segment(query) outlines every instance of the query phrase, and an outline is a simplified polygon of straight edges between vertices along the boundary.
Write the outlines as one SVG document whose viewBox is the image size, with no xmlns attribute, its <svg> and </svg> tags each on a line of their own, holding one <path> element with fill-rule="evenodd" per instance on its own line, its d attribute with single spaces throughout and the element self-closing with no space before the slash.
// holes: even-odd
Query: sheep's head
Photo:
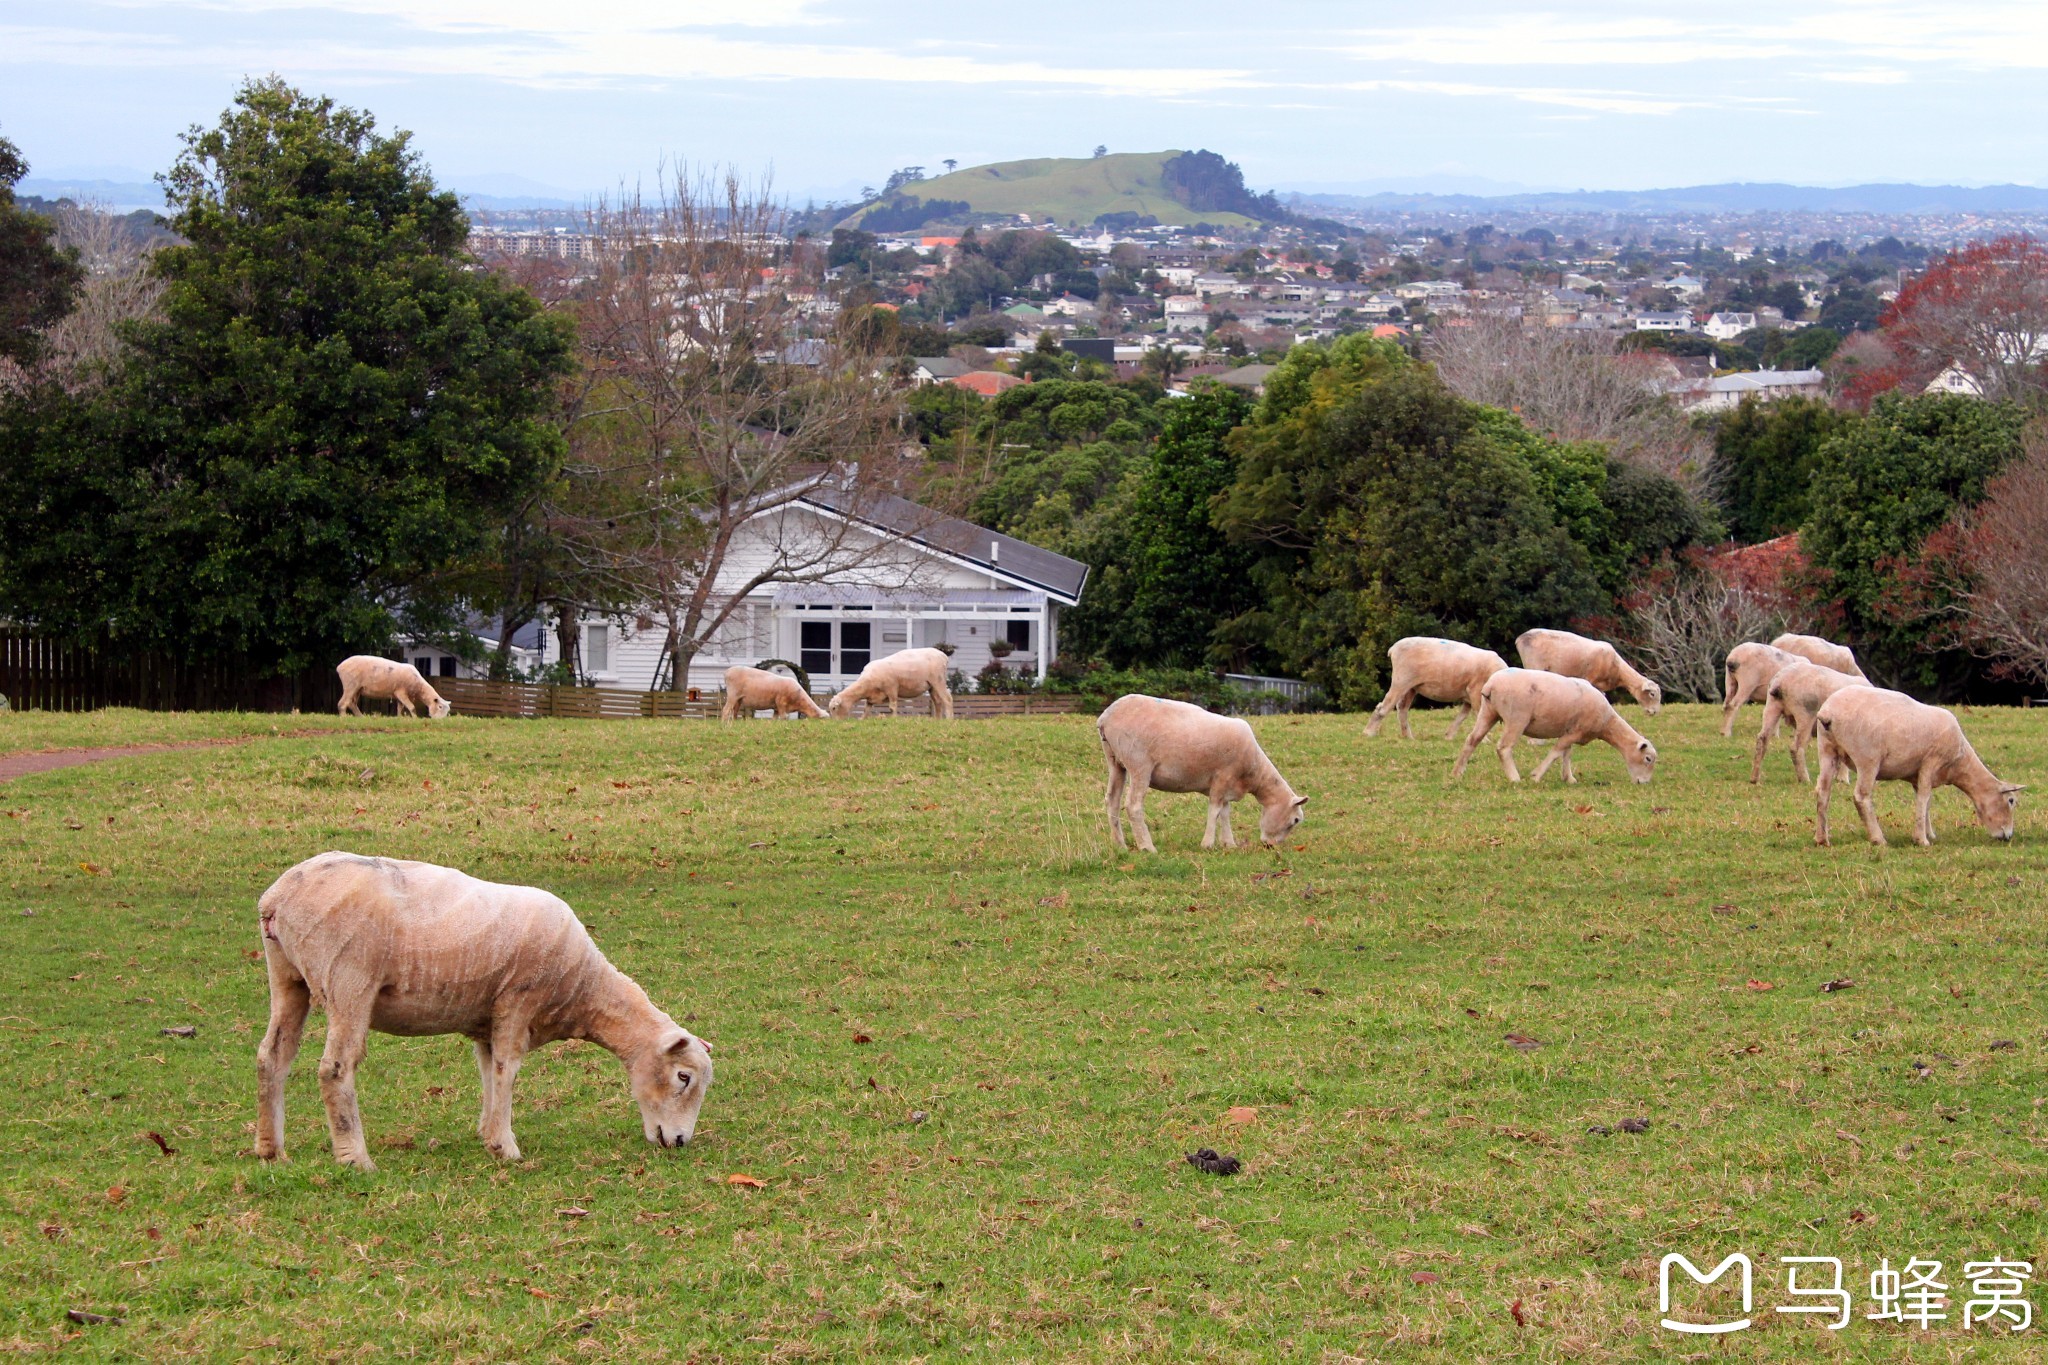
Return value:
<svg viewBox="0 0 2048 1365">
<path fill-rule="evenodd" d="M 444 718 L 451 714 L 452 704 L 448 699 L 437 696 L 429 705 L 428 714 L 434 718 Z"/>
<path fill-rule="evenodd" d="M 1309 798 L 1305 796 L 1297 796 L 1288 801 L 1263 809 L 1260 824 L 1262 841 L 1267 844 L 1277 844 L 1285 835 L 1305 818 L 1305 806 Z"/>
<path fill-rule="evenodd" d="M 826 707 L 828 714 L 834 718 L 845 718 L 849 715 L 856 700 L 851 688 L 843 689 L 828 700 Z"/>
<path fill-rule="evenodd" d="M 1653 744 L 1647 739 L 1639 736 L 1632 749 L 1624 749 L 1628 770 L 1633 780 L 1639 784 L 1648 784 L 1652 779 L 1658 756 Z"/>
<path fill-rule="evenodd" d="M 2016 809 L 2019 793 L 2025 789 L 2024 785 L 1999 783 L 1996 787 L 1975 798 L 1974 802 L 1980 823 L 1992 837 L 2002 841 L 2009 841 L 2014 837 Z"/>
<path fill-rule="evenodd" d="M 634 1060 L 630 1067 L 633 1093 L 642 1115 L 644 1133 L 648 1141 L 662 1147 L 682 1147 L 693 1138 L 703 1099 L 713 1080 L 710 1044 L 677 1027 L 660 1038 L 654 1046 Z"/>
<path fill-rule="evenodd" d="M 1647 715 L 1655 715 L 1661 710 L 1662 694 L 1660 685 L 1654 681 L 1645 679 L 1640 700 L 1642 708 Z"/>
</svg>

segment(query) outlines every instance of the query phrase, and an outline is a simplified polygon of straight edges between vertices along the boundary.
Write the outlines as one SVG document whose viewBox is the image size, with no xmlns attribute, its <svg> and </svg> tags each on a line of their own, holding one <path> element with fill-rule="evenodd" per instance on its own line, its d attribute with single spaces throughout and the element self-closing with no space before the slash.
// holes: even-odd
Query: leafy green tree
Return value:
<svg viewBox="0 0 2048 1365">
<path fill-rule="evenodd" d="M 1230 389 L 1211 388 L 1170 406 L 1157 442 L 1119 507 L 1120 553 L 1099 567 L 1089 600 L 1069 617 L 1077 646 L 1122 667 L 1200 668 L 1207 662 L 1216 625 L 1255 606 L 1256 591 L 1250 579 L 1252 556 L 1243 546 L 1232 546 L 1213 524 L 1211 504 L 1235 479 L 1235 461 L 1228 448 L 1228 435 L 1249 417 L 1252 403 Z"/>
<path fill-rule="evenodd" d="M 1735 410 L 1721 418 L 1714 432 L 1715 454 L 1711 479 L 1734 538 L 1750 544 L 1798 529 L 1812 511 L 1809 488 L 1819 446 L 1848 420 L 1824 401 L 1793 398 L 1765 404 L 1748 397 Z"/>
<path fill-rule="evenodd" d="M 403 134 L 380 136 L 371 117 L 269 80 L 246 83 L 216 128 L 193 130 L 166 181 L 181 242 L 154 257 L 165 287 L 160 318 L 135 326 L 127 372 L 86 410 L 47 422 L 29 457 L 11 440 L 0 473 L 0 608 L 67 633 L 134 647 L 167 646 L 283 674 L 391 642 L 399 615 L 434 620 L 443 576 L 479 550 L 559 467 L 563 443 L 548 418 L 569 351 L 565 330 L 526 294 L 464 257 L 467 223 L 453 194 L 437 191 Z"/>
<path fill-rule="evenodd" d="M 1955 695 L 1974 671 L 1965 655 L 1940 649 L 1934 640 L 1938 621 L 1916 580 L 1923 544 L 1956 512 L 1982 500 L 1987 483 L 2021 452 L 2026 415 L 2018 406 L 1949 395 L 1904 397 L 1879 395 L 1868 414 L 1843 421 L 1818 447 L 1810 487 L 1810 511 L 1801 532 L 1801 547 L 1827 579 L 1826 593 L 1842 607 L 1849 633 L 1868 672 L 1884 683 L 1932 695 Z"/>
<path fill-rule="evenodd" d="M 1263 650 L 1276 665 L 1315 681 L 1346 707 L 1369 706 L 1384 686 L 1386 648 L 1403 634 L 1443 634 L 1502 648 L 1529 625 L 1558 623 L 1606 605 L 1587 553 L 1558 522 L 1543 486 L 1516 444 L 1504 440 L 1485 410 L 1450 393 L 1432 371 L 1412 363 L 1398 350 L 1347 337 L 1330 348 L 1297 348 L 1270 379 L 1259 414 L 1233 438 L 1239 464 L 1236 480 L 1216 503 L 1216 522 L 1232 542 L 1252 551 L 1263 604 L 1219 628 L 1223 644 Z"/>
<path fill-rule="evenodd" d="M 0 360 L 29 365 L 42 353 L 41 332 L 69 312 L 73 293 L 84 275 L 75 253 L 54 244 L 54 223 L 17 205 L 13 188 L 30 168 L 13 143 L 0 137 Z"/>
</svg>

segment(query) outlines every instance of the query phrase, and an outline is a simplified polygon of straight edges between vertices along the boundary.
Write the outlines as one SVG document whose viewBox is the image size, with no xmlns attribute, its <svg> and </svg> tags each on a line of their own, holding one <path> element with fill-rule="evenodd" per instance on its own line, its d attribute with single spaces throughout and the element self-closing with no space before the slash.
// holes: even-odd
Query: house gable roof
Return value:
<svg viewBox="0 0 2048 1365">
<path fill-rule="evenodd" d="M 806 491 L 799 499 L 836 516 L 897 536 L 1019 587 L 1043 592 L 1066 606 L 1078 605 L 1089 571 L 1089 565 L 989 529 L 939 513 L 893 494 L 875 493 L 856 498 L 835 487 L 821 486 Z"/>
</svg>

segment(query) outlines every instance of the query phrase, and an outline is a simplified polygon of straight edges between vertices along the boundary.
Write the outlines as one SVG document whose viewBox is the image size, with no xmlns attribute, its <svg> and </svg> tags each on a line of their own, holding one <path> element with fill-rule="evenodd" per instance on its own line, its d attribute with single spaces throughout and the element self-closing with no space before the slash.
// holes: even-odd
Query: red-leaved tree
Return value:
<svg viewBox="0 0 2048 1365">
<path fill-rule="evenodd" d="M 1896 359 L 1896 365 L 1869 373 L 1858 387 L 1922 387 L 1952 365 L 1959 367 L 1980 397 L 2038 403 L 2048 396 L 2048 246 L 2028 236 L 2016 235 L 1968 245 L 1948 253 L 1902 290 L 1882 319 L 1882 334 Z"/>
</svg>

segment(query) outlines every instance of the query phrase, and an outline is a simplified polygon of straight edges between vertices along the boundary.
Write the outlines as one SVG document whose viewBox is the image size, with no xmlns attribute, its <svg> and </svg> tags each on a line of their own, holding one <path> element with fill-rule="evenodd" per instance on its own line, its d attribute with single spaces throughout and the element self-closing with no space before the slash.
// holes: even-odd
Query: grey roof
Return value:
<svg viewBox="0 0 2048 1365">
<path fill-rule="evenodd" d="M 1782 387 L 1817 387 L 1824 384 L 1826 376 L 1820 368 L 1806 370 L 1741 372 L 1709 379 L 1707 387 L 1710 392 L 1733 393 L 1759 392 Z"/>
<path fill-rule="evenodd" d="M 1216 382 L 1236 387 L 1253 388 L 1263 385 L 1277 367 L 1266 364 L 1253 364 L 1230 369 L 1213 376 Z"/>
<path fill-rule="evenodd" d="M 913 357 L 914 365 L 923 368 L 935 378 L 947 378 L 956 377 L 969 373 L 971 367 L 956 359 L 940 356 L 942 357 Z"/>
<path fill-rule="evenodd" d="M 1090 569 L 1086 564 L 995 531 L 938 512 L 892 494 L 874 493 L 857 497 L 834 487 L 820 486 L 803 493 L 803 498 L 835 513 L 869 525 L 969 563 L 996 576 L 1039 590 L 1068 606 L 1078 604 Z"/>
</svg>

